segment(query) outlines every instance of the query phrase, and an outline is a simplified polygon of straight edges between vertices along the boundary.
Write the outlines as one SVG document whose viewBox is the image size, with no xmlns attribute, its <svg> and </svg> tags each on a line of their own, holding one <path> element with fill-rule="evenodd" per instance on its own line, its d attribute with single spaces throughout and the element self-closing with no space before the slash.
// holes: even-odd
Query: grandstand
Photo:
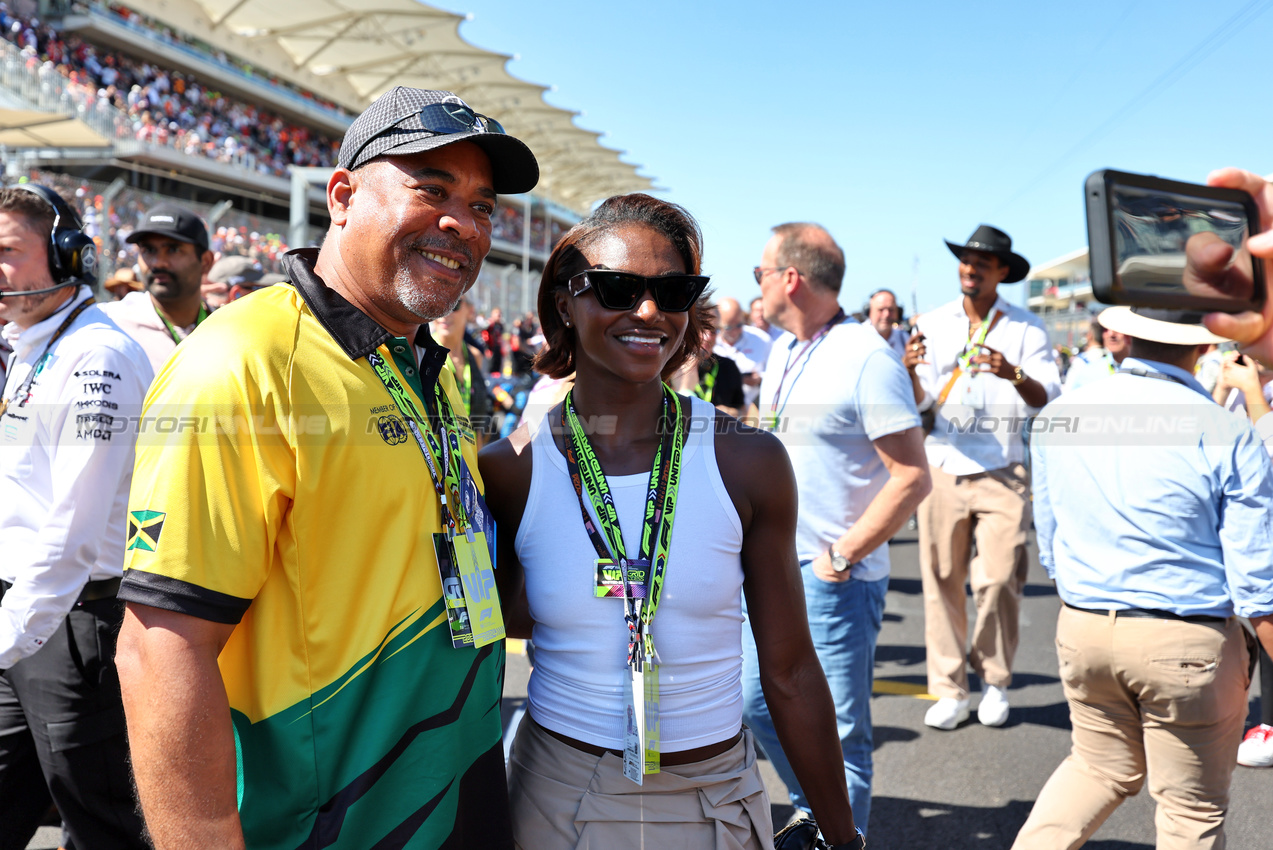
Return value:
<svg viewBox="0 0 1273 850">
<path fill-rule="evenodd" d="M 373 9 L 348 0 L 138 0 L 128 3 L 9 0 L 0 9 L 0 113 L 25 129 L 20 138 L 8 131 L 0 144 L 7 183 L 32 179 L 51 186 L 76 203 L 101 250 L 105 270 L 134 261 L 125 239 L 145 209 L 162 200 L 175 200 L 205 216 L 221 253 L 250 253 L 271 269 L 288 246 L 319 239 L 327 226 L 324 196 L 317 184 L 302 194 L 299 210 L 292 208 L 292 170 L 332 167 L 346 126 L 378 95 L 397 84 L 454 90 L 481 112 L 491 114 L 532 147 L 541 163 L 542 179 L 533 195 L 501 198 L 491 250 L 474 295 L 481 311 L 498 306 L 512 316 L 533 309 L 533 289 L 552 244 L 598 200 L 615 193 L 648 189 L 652 182 L 598 141 L 599 134 L 577 127 L 572 113 L 544 102 L 544 87 L 515 79 L 504 68 L 510 57 L 474 47 L 458 34 L 465 17 L 409 0 L 380 0 Z M 63 137 L 40 130 L 57 120 L 75 131 Z"/>
</svg>

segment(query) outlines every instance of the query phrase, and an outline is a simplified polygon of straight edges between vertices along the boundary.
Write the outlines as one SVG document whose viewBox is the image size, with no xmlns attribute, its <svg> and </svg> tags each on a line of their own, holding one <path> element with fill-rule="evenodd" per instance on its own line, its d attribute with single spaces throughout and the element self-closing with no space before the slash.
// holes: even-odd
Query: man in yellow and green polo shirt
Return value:
<svg viewBox="0 0 1273 850">
<path fill-rule="evenodd" d="M 501 740 L 502 641 L 453 640 L 435 546 L 444 545 L 445 561 L 475 563 L 473 494 L 480 488 L 471 431 L 459 415 L 454 380 L 441 369 L 447 352 L 431 340 L 426 322 L 449 311 L 474 282 L 489 247 L 496 194 L 530 191 L 539 173 L 531 151 L 451 93 L 397 88 L 382 96 L 349 127 L 327 193 L 331 225 L 321 250 L 295 250 L 284 260 L 290 281 L 221 309 L 184 343 L 153 385 L 138 430 L 138 456 L 129 506 L 128 549 L 120 597 L 129 603 L 118 654 L 134 771 L 146 823 L 157 848 L 512 848 Z M 467 613 L 498 617 L 498 608 L 473 598 Z M 483 584 L 459 583 L 485 598 Z"/>
</svg>

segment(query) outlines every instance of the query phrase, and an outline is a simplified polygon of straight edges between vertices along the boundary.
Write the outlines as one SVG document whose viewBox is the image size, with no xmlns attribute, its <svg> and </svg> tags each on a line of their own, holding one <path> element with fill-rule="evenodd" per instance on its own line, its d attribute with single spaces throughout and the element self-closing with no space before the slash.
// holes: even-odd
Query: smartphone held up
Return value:
<svg viewBox="0 0 1273 850">
<path fill-rule="evenodd" d="M 1259 214 L 1254 200 L 1246 191 L 1199 185 L 1106 169 L 1088 176 L 1085 186 L 1092 290 L 1096 299 L 1105 303 L 1204 312 L 1260 311 L 1267 295 L 1263 264 L 1254 261 L 1246 246 L 1247 239 L 1259 231 Z"/>
</svg>

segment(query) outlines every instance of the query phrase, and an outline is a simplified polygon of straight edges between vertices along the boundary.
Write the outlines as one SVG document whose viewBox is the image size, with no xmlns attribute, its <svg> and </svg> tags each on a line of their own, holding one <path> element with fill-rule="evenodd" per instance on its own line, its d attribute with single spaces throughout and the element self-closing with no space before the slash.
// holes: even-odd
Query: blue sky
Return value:
<svg viewBox="0 0 1273 850">
<path fill-rule="evenodd" d="M 1086 244 L 1081 181 L 1103 166 L 1199 182 L 1216 166 L 1235 165 L 1266 173 L 1273 171 L 1269 44 L 1273 37 L 1273 0 L 1216 0 L 1207 4 L 1154 0 L 1047 3 L 928 3 L 588 2 L 448 0 L 444 7 L 473 15 L 460 34 L 481 47 L 519 56 L 507 66 L 516 77 L 554 87 L 549 103 L 585 113 L 575 123 L 605 134 L 602 143 L 618 149 L 699 219 L 705 234 L 705 268 L 718 292 L 746 299 L 757 293 L 751 275 L 772 224 L 805 219 L 824 224 L 844 247 L 849 265 L 840 302 L 855 310 L 876 287 L 893 287 L 909 309 L 916 256 L 921 312 L 957 295 L 955 262 L 941 240 L 963 241 L 981 221 L 1006 229 L 1018 251 L 1037 264 Z M 1015 301 L 1022 286 L 1004 290 Z"/>
</svg>

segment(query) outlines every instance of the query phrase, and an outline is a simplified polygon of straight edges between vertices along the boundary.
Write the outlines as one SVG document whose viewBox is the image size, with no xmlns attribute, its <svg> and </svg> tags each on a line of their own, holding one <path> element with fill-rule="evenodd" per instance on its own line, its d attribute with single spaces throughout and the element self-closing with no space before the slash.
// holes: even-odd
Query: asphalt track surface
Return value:
<svg viewBox="0 0 1273 850">
<path fill-rule="evenodd" d="M 876 695 L 872 702 L 876 741 L 874 796 L 869 834 L 871 848 L 948 848 L 952 850 L 1008 850 L 1038 791 L 1069 750 L 1068 711 L 1058 677 L 1053 638 L 1059 602 L 1033 551 L 1022 615 L 1022 640 L 1010 694 L 1013 708 L 1006 726 L 994 730 L 976 722 L 974 693 L 972 719 L 954 731 L 944 732 L 923 726 L 923 715 L 931 703 L 925 694 L 923 618 L 915 532 L 902 531 L 891 548 L 892 573 L 876 660 Z M 1228 846 L 1237 850 L 1273 849 L 1273 769 L 1235 768 L 1227 826 Z M 1118 808 L 1086 846 L 1095 850 L 1154 850 L 1154 804 L 1146 790 Z M 521 715 L 529 668 L 517 642 L 511 642 L 503 709 L 506 725 Z M 792 814 L 783 785 L 766 761 L 762 766 L 771 798 L 775 825 L 782 826 Z M 45 827 L 27 850 L 55 850 L 59 830 Z M 1256 722 L 1258 682 L 1252 686 L 1248 727 Z"/>
</svg>

